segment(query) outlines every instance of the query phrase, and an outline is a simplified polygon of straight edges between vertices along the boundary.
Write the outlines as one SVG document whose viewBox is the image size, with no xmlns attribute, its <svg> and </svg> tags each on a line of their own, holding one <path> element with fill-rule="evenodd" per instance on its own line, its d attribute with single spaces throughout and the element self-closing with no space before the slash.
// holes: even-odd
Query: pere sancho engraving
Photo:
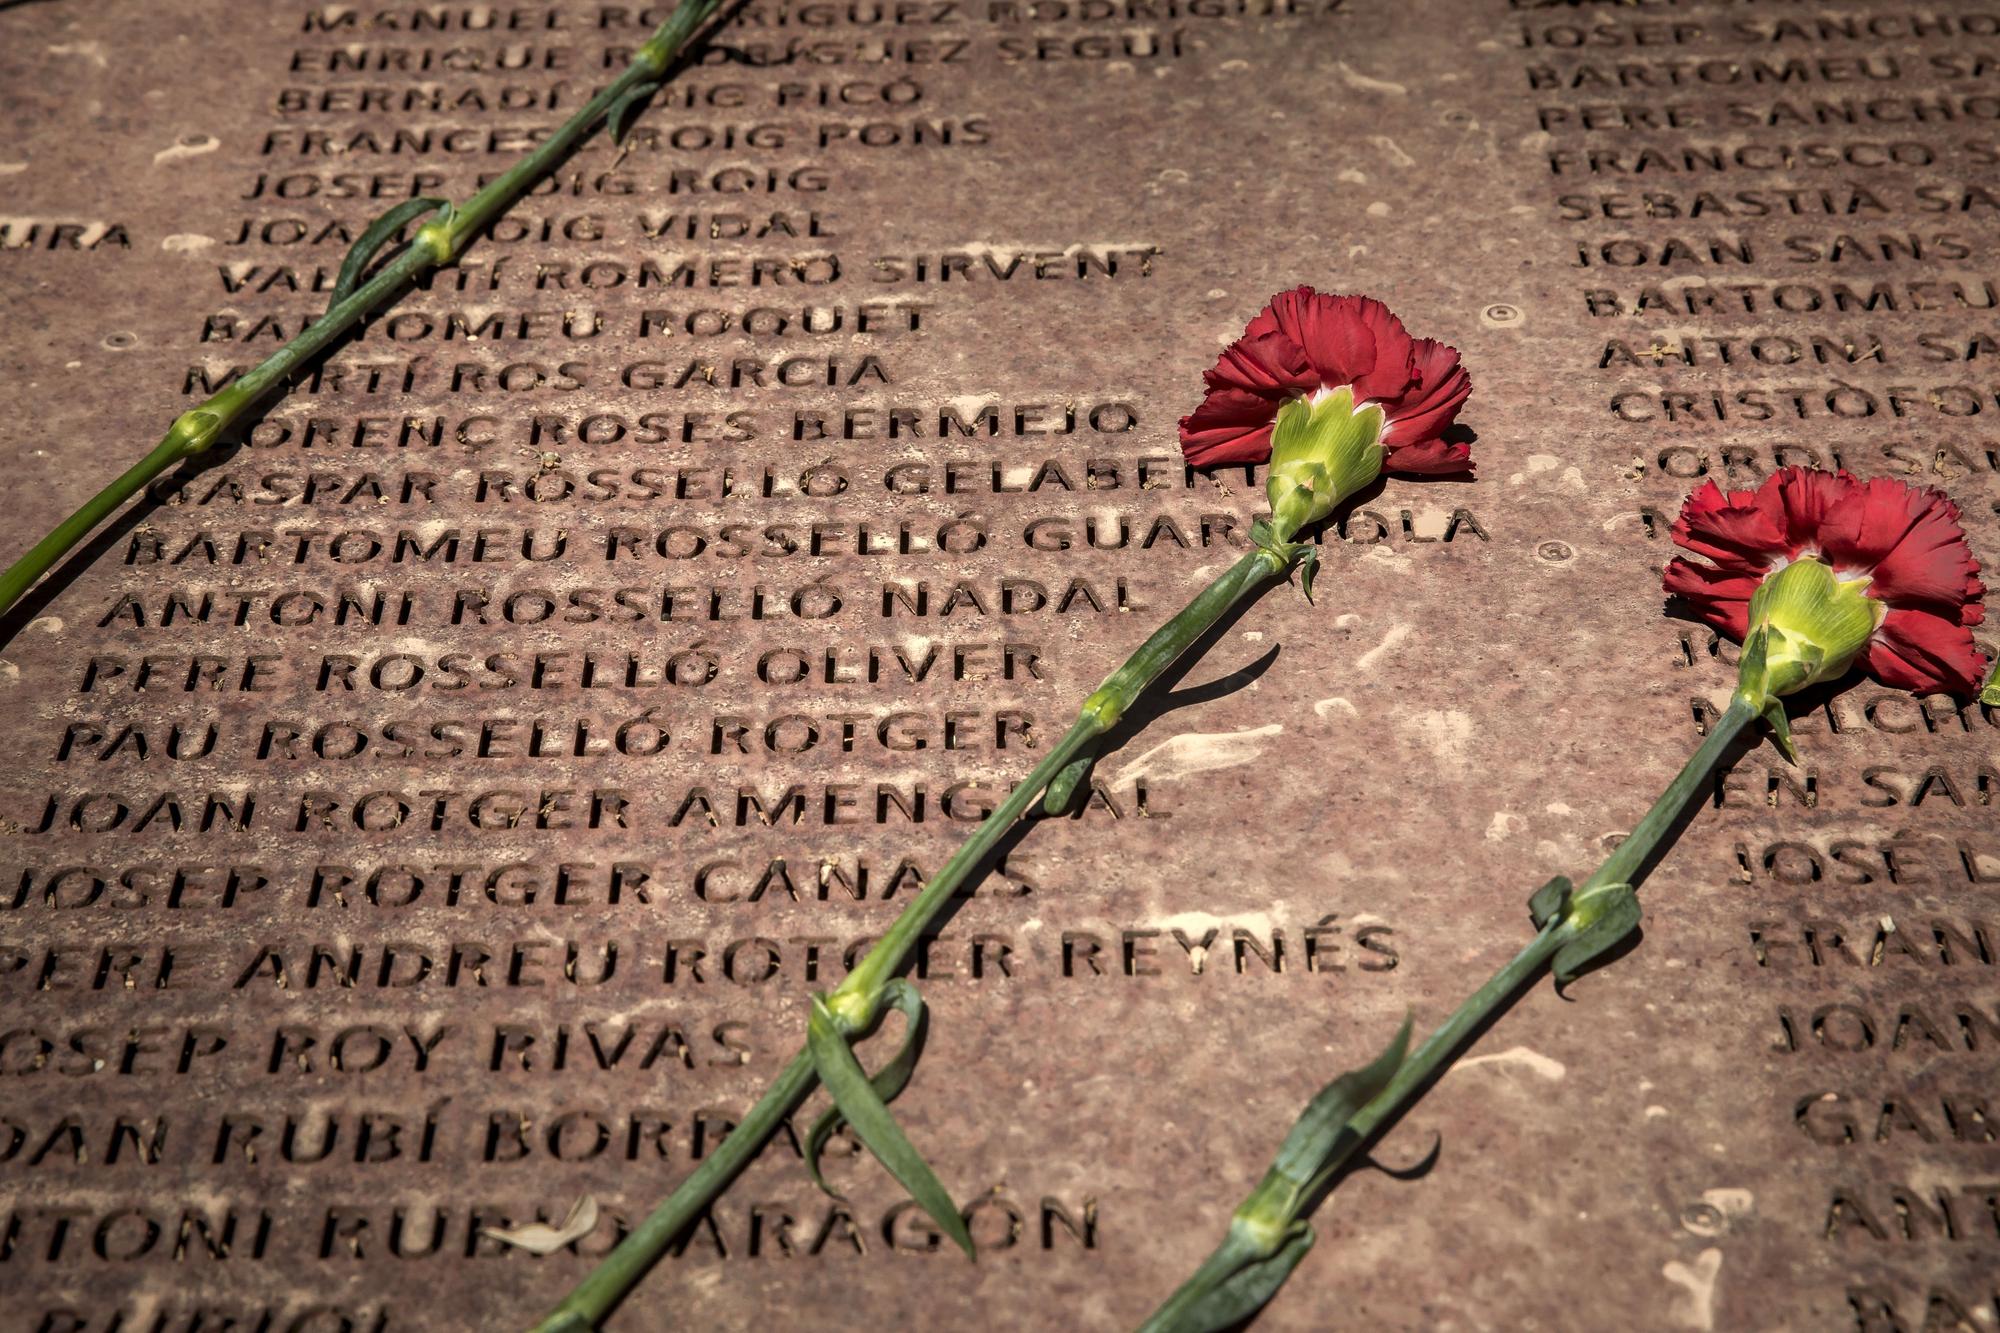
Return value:
<svg viewBox="0 0 2000 1333">
<path fill-rule="evenodd" d="M 913 950 L 930 1045 L 895 1114 L 957 1194 L 978 1266 L 842 1131 L 810 1184 L 800 1116 L 674 1247 L 611 1327 L 738 1327 L 827 1308 L 976 1328 L 1134 1325 L 1194 1266 L 1313 1088 L 1448 1005 L 1519 936 L 1523 887 L 1600 859 L 1727 707 L 1739 650 L 1700 623 L 1657 617 L 1674 514 L 1701 480 L 1740 491 L 1793 464 L 1944 487 L 1980 551 L 1995 550 L 1993 21 L 1976 6 L 1611 6 L 1367 0 L 746 4 L 623 136 L 581 148 L 465 250 L 238 424 L 200 466 L 166 472 L 5 622 L 6 852 L 0 867 L 0 1266 L 32 1329 L 525 1327 L 722 1142 L 790 1054 L 809 994 L 833 988 L 1057 736 L 1073 704 L 1193 590 L 1254 548 L 1264 470 L 1190 471 L 1174 438 L 1218 349 L 1269 294 L 1298 283 L 1380 294 L 1474 370 L 1480 479 L 1365 491 L 1316 538 L 1319 605 L 1267 597 L 1085 785 L 1072 816 L 1037 820 Z M 1646 938 L 1620 965 L 1523 1001 L 1380 1148 L 1391 1168 L 1441 1154 L 1419 1179 L 1359 1172 L 1318 1218 L 1322 1239 L 1264 1320 L 1309 1329 L 1360 1311 L 1384 1326 L 1979 1328 L 1996 1310 L 1993 1088 L 2000 1034 L 1992 709 L 1857 684 L 1794 710 L 1798 768 L 1766 748 L 1729 769 L 1646 889 Z M 320 316 L 369 221 L 408 200 L 466 198 L 619 76 L 667 10 L 601 3 L 87 7 L 56 1 L 0 9 L 10 138 L 0 148 L 7 547 L 21 551 L 160 435 Z M 502 1237 L 582 1221 L 546 1255 Z"/>
</svg>

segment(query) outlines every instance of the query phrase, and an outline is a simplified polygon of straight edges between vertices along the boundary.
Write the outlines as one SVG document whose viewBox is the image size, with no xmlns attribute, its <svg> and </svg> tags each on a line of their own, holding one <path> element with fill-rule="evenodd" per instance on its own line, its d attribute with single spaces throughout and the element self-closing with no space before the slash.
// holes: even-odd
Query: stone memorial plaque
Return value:
<svg viewBox="0 0 2000 1333">
<path fill-rule="evenodd" d="M 1079 816 L 1032 821 L 919 954 L 930 1044 L 896 1114 L 967 1212 L 981 1258 L 969 1265 L 854 1141 L 835 1139 L 823 1196 L 802 1167 L 798 1121 L 655 1269 L 609 1327 L 1132 1327 L 1204 1256 L 1306 1097 L 1415 1017 L 1421 1031 L 1526 940 L 1533 887 L 1595 866 L 1680 766 L 1730 697 L 1735 646 L 1664 610 L 1659 575 L 1683 495 L 1807 462 L 1946 488 L 1983 557 L 2000 560 L 2000 8 L 1982 1 L 748 0 L 616 147 L 596 138 L 479 241 L 257 412 L 223 451 L 156 484 L 5 621 L 0 892 L 0 1276 L 9 1326 L 52 1333 L 357 1333 L 530 1325 L 723 1137 L 802 1040 L 808 994 L 829 988 L 1149 630 L 1242 551 L 1265 498 L 1257 471 L 1189 472 L 1174 434 L 1218 348 L 1283 287 L 1368 292 L 1466 357 L 1479 477 L 1373 487 L 1326 534 L 1314 605 L 1278 586 L 1253 603 L 1103 761 Z M 1385 1168 L 1346 1180 L 1315 1217 L 1320 1239 L 1260 1328 L 1993 1330 L 2000 1319 L 2000 715 L 1857 681 L 1795 701 L 1796 768 L 1765 739 L 1730 767 L 1643 888 L 1644 940 L 1561 998 L 1542 983 L 1377 1148 Z M 348 4 L 48 0 L 0 8 L 0 415 L 8 560 L 148 448 L 168 422 L 315 319 L 350 243 L 383 208 L 419 195 L 465 198 L 614 77 L 665 11 L 643 2 Z M 544 1255 L 492 1233 L 565 1222 L 582 1203 L 586 1234 Z"/>
</svg>

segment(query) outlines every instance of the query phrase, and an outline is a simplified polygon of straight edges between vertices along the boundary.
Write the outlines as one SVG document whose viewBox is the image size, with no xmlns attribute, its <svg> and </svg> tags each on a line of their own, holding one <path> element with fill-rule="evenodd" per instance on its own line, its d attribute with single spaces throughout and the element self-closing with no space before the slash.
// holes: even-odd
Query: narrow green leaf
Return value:
<svg viewBox="0 0 2000 1333">
<path fill-rule="evenodd" d="M 1614 948 L 1641 923 L 1641 910 L 1636 893 L 1630 883 L 1600 886 L 1573 900 L 1570 906 L 1570 918 L 1578 923 L 1571 938 L 1558 949 L 1551 964 L 1557 987 L 1566 986 L 1591 963 Z"/>
<path fill-rule="evenodd" d="M 1980 702 L 1989 707 L 2000 706 L 2000 655 L 1996 655 L 1992 667 L 1980 695 Z"/>
<path fill-rule="evenodd" d="M 1787 715 L 1781 699 L 1773 698 L 1761 714 L 1762 718 L 1771 729 L 1776 743 L 1789 762 L 1796 767 L 1799 763 L 1798 754 L 1792 738 Z"/>
<path fill-rule="evenodd" d="M 1381 1093 L 1396 1075 L 1407 1055 L 1413 1023 L 1408 1014 L 1391 1043 L 1367 1066 L 1341 1074 L 1317 1093 L 1287 1136 L 1273 1164 L 1272 1171 L 1302 1185 L 1297 1202 L 1303 1205 L 1346 1156 L 1348 1125 L 1355 1113 Z"/>
<path fill-rule="evenodd" d="M 1044 813 L 1051 816 L 1059 816 L 1068 812 L 1078 790 L 1089 776 L 1096 758 L 1095 746 L 1081 754 L 1058 772 L 1046 789 L 1042 803 Z"/>
<path fill-rule="evenodd" d="M 1739 657 L 1739 694 L 1748 693 L 1759 708 L 1763 707 L 1772 696 L 1767 683 L 1768 628 L 1760 625 L 1750 631 L 1744 640 Z"/>
<path fill-rule="evenodd" d="M 1295 1223 L 1278 1251 L 1269 1258 L 1250 1262 L 1217 1284 L 1173 1319 L 1158 1326 L 1158 1333 L 1213 1333 L 1234 1327 L 1265 1306 L 1313 1246 L 1316 1237 L 1308 1223 Z"/>
<path fill-rule="evenodd" d="M 862 1142 L 970 1259 L 976 1257 L 971 1236 L 951 1197 L 904 1134 L 866 1076 L 823 998 L 815 995 L 808 1027 L 808 1046 L 816 1072 L 842 1114 Z"/>
<path fill-rule="evenodd" d="M 1310 605 L 1312 601 L 1312 586 L 1319 563 L 1319 552 L 1317 547 L 1309 544 L 1301 543 L 1304 549 L 1299 561 L 1301 589 L 1303 595 Z"/>
<path fill-rule="evenodd" d="M 630 120 L 640 111 L 647 100 L 662 86 L 659 80 L 641 82 L 630 89 L 614 103 L 607 114 L 607 126 L 610 137 L 615 145 L 622 145 Z"/>
<path fill-rule="evenodd" d="M 329 311 L 351 295 L 361 284 L 363 274 L 381 247 L 409 221 L 428 211 L 449 208 L 447 201 L 438 198 L 422 197 L 408 200 L 387 210 L 374 220 L 350 249 L 338 274 L 336 285 L 328 306 Z"/>
<path fill-rule="evenodd" d="M 1538 930 L 1546 928 L 1551 922 L 1559 919 L 1566 910 L 1573 891 L 1572 882 L 1566 877 L 1558 876 L 1551 879 L 1531 896 L 1529 907 L 1533 923 Z"/>
<path fill-rule="evenodd" d="M 915 987 L 899 977 L 883 987 L 883 997 L 904 1014 L 906 1022 L 903 1040 L 895 1056 L 870 1079 L 871 1086 L 885 1105 L 893 1100 L 905 1089 L 913 1072 L 925 1034 L 927 1011 Z M 838 1197 L 838 1193 L 824 1182 L 819 1162 L 827 1141 L 846 1120 L 837 1104 L 817 1118 L 808 1136 L 804 1150 L 805 1162 L 813 1182 L 825 1193 Z"/>
</svg>

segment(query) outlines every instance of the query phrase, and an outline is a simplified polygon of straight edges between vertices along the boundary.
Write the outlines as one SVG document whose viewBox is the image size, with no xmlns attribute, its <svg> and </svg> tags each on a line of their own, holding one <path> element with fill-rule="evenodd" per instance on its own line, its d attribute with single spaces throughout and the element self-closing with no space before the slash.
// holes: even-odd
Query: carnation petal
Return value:
<svg viewBox="0 0 2000 1333">
<path fill-rule="evenodd" d="M 1775 490 L 1783 515 L 1789 556 L 1795 556 L 1804 547 L 1817 544 L 1828 513 L 1849 496 L 1859 484 L 1849 473 L 1793 466 L 1781 469 L 1769 478 L 1762 489 Z"/>
<path fill-rule="evenodd" d="M 1211 388 L 1233 388 L 1271 397 L 1281 398 L 1317 388 L 1318 380 L 1303 351 L 1288 337 L 1276 332 L 1240 338 L 1222 352 L 1215 366 L 1203 376 Z"/>
<path fill-rule="evenodd" d="M 1675 557 L 1668 562 L 1664 572 L 1663 584 L 1666 592 L 1685 601 L 1701 620 L 1740 643 L 1747 633 L 1749 602 L 1760 581 L 1756 574 L 1731 571 Z"/>
<path fill-rule="evenodd" d="M 1402 397 L 1410 391 L 1416 380 L 1416 345 L 1400 319 L 1381 301 L 1369 297 L 1345 296 L 1336 299 L 1335 320 L 1365 328 L 1374 340 L 1373 366 L 1351 378 L 1357 402 L 1389 402 Z"/>
<path fill-rule="evenodd" d="M 1774 563 L 1795 553 L 1788 541 L 1776 489 L 1768 486 L 1756 492 L 1722 492 L 1713 481 L 1706 481 L 1689 496 L 1671 530 L 1674 541 L 1683 548 L 1713 560 L 1730 571 L 1762 574 L 1769 571 Z"/>
<path fill-rule="evenodd" d="M 1829 561 L 1844 572 L 1869 571 L 1882 562 L 1911 531 L 1933 495 L 1942 500 L 1940 493 L 1916 489 L 1893 479 L 1877 478 L 1855 484 L 1843 501 L 1829 512 L 1819 531 L 1819 547 Z"/>
<path fill-rule="evenodd" d="M 1979 567 L 1966 541 L 1956 505 L 1939 490 L 1912 487 L 1890 479 L 1878 479 L 1856 487 L 1856 493 L 1830 516 L 1823 530 L 1821 546 L 1838 569 L 1844 560 L 1853 560 L 1855 569 L 1872 569 L 1868 595 L 1896 606 L 1958 607 L 1984 592 L 1977 575 Z"/>
<path fill-rule="evenodd" d="M 1194 466 L 1264 463 L 1270 456 L 1271 434 L 1278 403 L 1245 390 L 1224 387 L 1211 389 L 1194 412 L 1179 421 L 1182 448 L 1187 462 Z"/>
<path fill-rule="evenodd" d="M 1349 383 L 1373 369 L 1376 358 L 1376 342 L 1373 331 L 1356 319 L 1342 318 L 1341 303 L 1349 299 L 1321 293 L 1309 286 L 1301 286 L 1276 295 L 1246 329 L 1246 338 L 1279 333 L 1299 347 L 1322 385 L 1336 386 Z"/>
<path fill-rule="evenodd" d="M 1471 381 L 1455 349 L 1430 338 L 1413 342 L 1415 381 L 1401 397 L 1384 405 L 1387 422 L 1383 439 L 1392 447 L 1436 437 L 1452 423 L 1471 393 Z"/>
<path fill-rule="evenodd" d="M 1383 465 L 1384 470 L 1403 474 L 1420 475 L 1436 475 L 1469 472 L 1475 469 L 1469 446 L 1463 443 L 1447 443 L 1434 437 L 1407 444 L 1389 443 Z"/>
<path fill-rule="evenodd" d="M 1472 468 L 1469 447 L 1439 441 L 1469 396 L 1471 384 L 1455 350 L 1433 340 L 1413 340 L 1399 319 L 1381 302 L 1368 297 L 1325 294 L 1303 285 L 1274 296 L 1204 375 L 1209 391 L 1200 406 L 1180 423 L 1185 458 L 1194 466 L 1263 462 L 1271 457 L 1272 429 L 1279 409 L 1289 400 L 1315 398 L 1316 391 L 1351 388 L 1354 403 L 1380 405 L 1384 466 L 1395 471 L 1426 474 L 1463 473 Z"/>
<path fill-rule="evenodd" d="M 1913 609 L 1891 610 L 1862 654 L 1861 663 L 1868 673 L 1884 684 L 1921 693 L 1937 691 L 1969 696 L 1978 692 L 1987 666 L 1967 627 L 1930 612 Z"/>
<path fill-rule="evenodd" d="M 1401 395 L 1411 378 L 1411 341 L 1400 320 L 1383 303 L 1372 298 L 1321 293 L 1305 285 L 1277 295 L 1246 329 L 1246 338 L 1279 333 L 1301 348 L 1318 381 L 1314 387 L 1354 386 L 1357 402 L 1382 401 Z"/>
</svg>

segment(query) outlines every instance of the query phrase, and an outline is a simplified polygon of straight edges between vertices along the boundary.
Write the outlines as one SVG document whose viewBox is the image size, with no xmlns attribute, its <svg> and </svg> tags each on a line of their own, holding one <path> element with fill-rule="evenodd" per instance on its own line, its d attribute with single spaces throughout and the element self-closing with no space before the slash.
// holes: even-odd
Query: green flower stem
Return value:
<svg viewBox="0 0 2000 1333">
<path fill-rule="evenodd" d="M 1695 753 L 1638 824 L 1582 887 L 1586 889 L 1605 884 L 1631 883 L 1685 811 L 1701 797 L 1717 766 L 1741 732 L 1752 724 L 1769 704 L 1737 695 Z"/>
<path fill-rule="evenodd" d="M 600 1323 L 642 1277 L 673 1240 L 704 1211 L 814 1089 L 817 1081 L 811 1056 L 803 1045 L 750 1112 L 676 1189 L 672 1196 L 641 1222 L 532 1329 L 531 1333 L 594 1333 Z"/>
<path fill-rule="evenodd" d="M 1285 557 L 1261 546 L 1242 557 L 1148 639 L 1083 703 L 1076 721 L 906 907 L 825 1002 L 849 1035 L 865 1032 L 881 1017 L 885 989 L 917 944 L 925 927 L 939 914 L 1059 772 L 1092 749 L 1148 687 L 1240 601 L 1289 567 Z M 590 1333 L 676 1238 L 704 1212 L 814 1089 L 817 1081 L 809 1051 L 802 1047 L 746 1116 L 671 1196 L 647 1217 L 536 1326 L 533 1333 Z"/>
<path fill-rule="evenodd" d="M 1249 1266 L 1269 1258 L 1277 1252 L 1276 1243 L 1254 1233 L 1243 1217 L 1253 1204 L 1247 1200 L 1245 1205 L 1232 1220 L 1223 1240 L 1194 1273 L 1140 1326 L 1138 1333 L 1187 1333 L 1201 1325 L 1195 1310 L 1228 1280 Z"/>
<path fill-rule="evenodd" d="M 1398 1116 L 1439 1070 L 1458 1054 L 1461 1045 L 1552 957 L 1564 939 L 1560 922 L 1553 922 L 1469 998 L 1409 1056 L 1384 1091 L 1365 1105 L 1350 1122 L 1358 1143 L 1367 1140 L 1378 1127 Z M 1628 884 L 1688 808 L 1703 797 L 1714 770 L 1740 733 L 1756 721 L 1760 709 L 1750 701 L 1735 698 L 1703 743 L 1638 824 L 1582 886 L 1579 895 L 1604 884 Z"/>
<path fill-rule="evenodd" d="M 210 448 L 230 425 L 288 377 L 297 366 L 327 348 L 430 268 L 452 263 L 483 227 L 499 216 L 577 144 L 590 136 L 615 105 L 636 87 L 659 80 L 695 30 L 715 11 L 721 0 L 684 0 L 638 51 L 630 65 L 551 136 L 462 204 L 420 227 L 410 247 L 262 363 L 181 416 L 152 451 L 88 501 L 0 575 L 0 614 L 8 610 L 53 566 L 109 516 L 167 469 Z"/>
<path fill-rule="evenodd" d="M 10 609 L 23 593 L 70 550 L 84 540 L 104 519 L 161 473 L 187 455 L 171 435 L 136 464 L 90 499 L 37 543 L 31 550 L 0 576 L 0 613 Z"/>
<path fill-rule="evenodd" d="M 1776 702 L 1747 690 L 1739 693 L 1701 745 L 1637 826 L 1574 894 L 1563 880 L 1560 904 L 1532 940 L 1457 1008 L 1406 1060 L 1393 1050 L 1382 1058 L 1396 1067 L 1377 1092 L 1315 1139 L 1318 1162 L 1308 1177 L 1286 1158 L 1301 1130 L 1296 1126 L 1278 1163 L 1235 1212 L 1223 1242 L 1142 1326 L 1141 1333 L 1204 1333 L 1239 1321 L 1275 1292 L 1312 1238 L 1303 1218 L 1325 1186 L 1379 1130 L 1401 1116 L 1480 1029 L 1553 961 L 1561 978 L 1564 945 L 1574 945 L 1613 894 L 1629 895 L 1631 883 L 1692 804 L 1702 798 L 1714 772 L 1733 742 Z M 1588 955 L 1607 946 L 1599 942 L 1582 946 Z"/>
<path fill-rule="evenodd" d="M 1084 703 L 1071 730 L 931 880 L 835 992 L 831 1002 L 837 1013 L 865 998 L 870 1006 L 866 1013 L 851 1012 L 843 1016 L 865 1027 L 883 984 L 902 967 L 925 927 L 1001 837 L 1029 807 L 1053 777 L 1115 725 L 1141 693 L 1242 598 L 1284 568 L 1278 556 L 1261 547 L 1245 555 L 1146 640 Z"/>
</svg>

